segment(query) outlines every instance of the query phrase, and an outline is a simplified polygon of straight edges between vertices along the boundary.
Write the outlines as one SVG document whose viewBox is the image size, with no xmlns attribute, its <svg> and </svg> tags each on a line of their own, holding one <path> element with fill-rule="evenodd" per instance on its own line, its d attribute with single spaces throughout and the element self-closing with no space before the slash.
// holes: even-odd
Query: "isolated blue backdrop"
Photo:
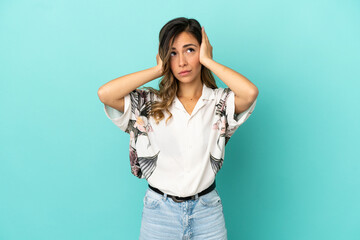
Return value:
<svg viewBox="0 0 360 240">
<path fill-rule="evenodd" d="M 120 76 L 155 66 L 159 31 L 166 22 L 180 16 L 195 18 L 204 26 L 213 47 L 214 60 L 239 72 L 251 80 L 259 89 L 258 101 L 254 113 L 237 131 L 228 144 L 223 167 L 217 176 L 217 187 L 223 201 L 225 218 L 230 240 L 360 240 L 360 191 L 359 110 L 360 2 L 355 0 L 241 1 L 114 1 L 14 0 L 0 2 L 0 102 L 1 106 L 0 163 L 0 240 L 55 240 L 138 239 L 142 208 L 147 182 L 131 175 L 128 154 L 129 136 L 116 127 L 106 116 L 97 95 L 98 88 L 105 83 Z M 156 87 L 159 79 L 145 85 Z M 219 87 L 226 86 L 216 77 Z"/>
</svg>

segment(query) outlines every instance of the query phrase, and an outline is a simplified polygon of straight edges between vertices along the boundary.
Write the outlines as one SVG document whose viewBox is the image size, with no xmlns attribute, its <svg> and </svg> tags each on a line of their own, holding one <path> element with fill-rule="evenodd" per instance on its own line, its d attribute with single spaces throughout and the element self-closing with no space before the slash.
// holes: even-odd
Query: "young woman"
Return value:
<svg viewBox="0 0 360 240">
<path fill-rule="evenodd" d="M 145 194 L 140 233 L 140 239 L 150 240 L 155 239 L 199 239 L 214 240 L 227 239 L 227 235 L 221 199 L 215 187 L 215 176 L 222 166 L 225 152 L 225 146 L 237 128 L 248 119 L 255 107 L 258 94 L 258 88 L 244 76 L 212 59 L 212 47 L 204 30 L 197 20 L 180 17 L 167 22 L 160 31 L 158 53 L 156 57 L 157 66 L 114 79 L 100 87 L 97 94 L 104 105 L 105 113 L 119 128 L 130 135 L 130 143 L 129 147 L 131 172 L 140 179 L 145 178 L 149 186 Z M 159 90 L 148 87 L 137 89 L 142 85 L 160 77 Z M 216 74 L 229 88 L 218 88 L 212 73 Z"/>
</svg>

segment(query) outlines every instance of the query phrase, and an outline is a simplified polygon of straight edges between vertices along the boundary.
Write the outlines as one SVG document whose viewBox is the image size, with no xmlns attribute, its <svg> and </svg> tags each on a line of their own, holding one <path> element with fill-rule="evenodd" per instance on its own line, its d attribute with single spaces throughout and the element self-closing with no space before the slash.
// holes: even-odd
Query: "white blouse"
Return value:
<svg viewBox="0 0 360 240">
<path fill-rule="evenodd" d="M 194 195 L 209 187 L 213 182 L 217 173 L 222 166 L 225 154 L 225 146 L 237 128 L 247 120 L 255 108 L 257 98 L 248 109 L 239 114 L 235 114 L 234 93 L 228 88 L 220 88 L 212 89 L 203 84 L 202 94 L 195 107 L 190 115 L 176 96 L 169 110 L 173 114 L 165 126 L 165 122 L 169 115 L 166 111 L 162 111 L 166 117 L 157 124 L 154 119 L 148 116 L 153 101 L 159 100 L 156 95 L 146 89 L 135 89 L 124 97 L 124 113 L 105 104 L 104 109 L 108 118 L 123 131 L 130 135 L 129 154 L 132 174 L 140 178 L 145 178 L 151 186 L 155 187 L 168 194 L 183 197 Z"/>
</svg>

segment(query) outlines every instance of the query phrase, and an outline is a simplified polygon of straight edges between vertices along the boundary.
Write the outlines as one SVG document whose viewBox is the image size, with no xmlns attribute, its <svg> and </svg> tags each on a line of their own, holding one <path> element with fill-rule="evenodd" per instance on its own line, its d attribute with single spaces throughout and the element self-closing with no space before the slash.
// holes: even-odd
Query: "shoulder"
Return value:
<svg viewBox="0 0 360 240">
<path fill-rule="evenodd" d="M 158 100 L 158 97 L 155 92 L 148 89 L 144 89 L 136 88 L 138 89 L 134 89 L 131 93 L 130 91 L 130 96 L 133 98 L 141 100 L 139 99 L 142 99 L 144 101 L 151 101 Z"/>
<path fill-rule="evenodd" d="M 230 88 L 226 87 L 227 88 L 218 87 L 220 88 L 213 89 L 216 97 L 217 102 L 222 101 L 220 100 L 225 101 L 226 101 L 228 97 L 229 97 L 232 92 Z"/>
</svg>

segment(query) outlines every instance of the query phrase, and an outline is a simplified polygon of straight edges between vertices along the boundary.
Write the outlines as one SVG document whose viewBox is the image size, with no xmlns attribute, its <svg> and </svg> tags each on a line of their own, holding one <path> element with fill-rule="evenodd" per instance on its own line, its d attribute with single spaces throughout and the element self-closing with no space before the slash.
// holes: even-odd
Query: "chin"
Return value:
<svg viewBox="0 0 360 240">
<path fill-rule="evenodd" d="M 189 83 L 194 81 L 194 79 L 186 78 L 184 79 L 177 79 L 179 82 L 184 83 Z"/>
</svg>

